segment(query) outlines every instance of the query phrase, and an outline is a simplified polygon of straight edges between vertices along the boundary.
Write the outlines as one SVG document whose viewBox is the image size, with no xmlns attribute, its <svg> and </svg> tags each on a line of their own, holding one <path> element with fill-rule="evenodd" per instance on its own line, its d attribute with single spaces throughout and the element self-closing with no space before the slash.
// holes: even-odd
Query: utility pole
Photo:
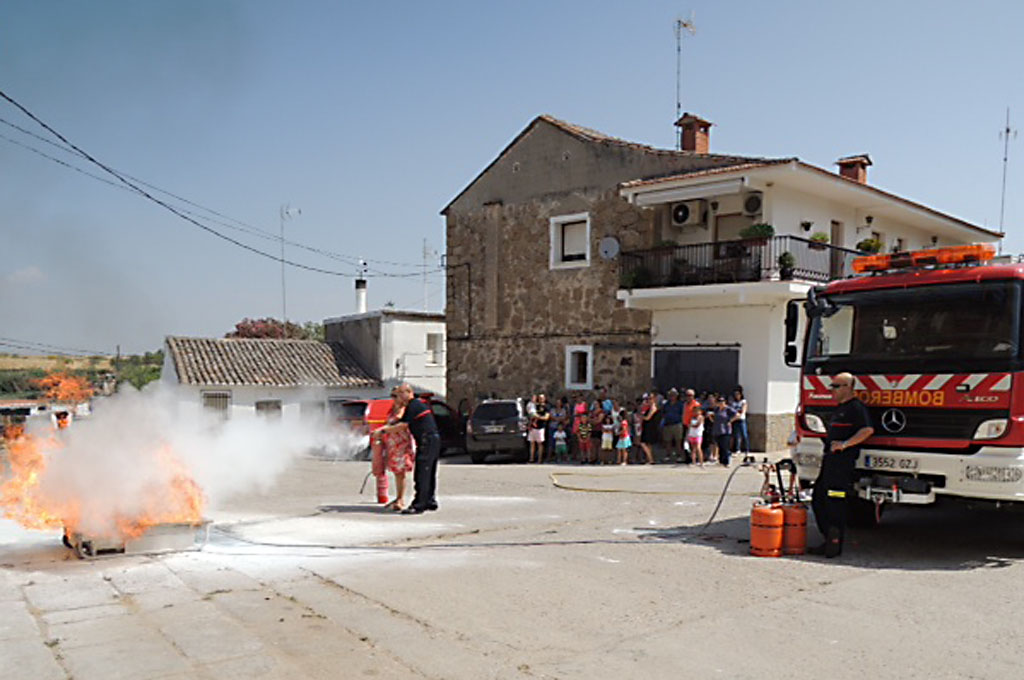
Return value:
<svg viewBox="0 0 1024 680">
<path fill-rule="evenodd" d="M 1006 119 L 1006 123 L 1004 129 L 999 133 L 1004 142 L 1004 149 L 1000 217 L 999 226 L 1001 232 L 1003 232 L 1005 201 L 1008 160 L 1008 148 L 1011 135 L 1016 138 L 1017 134 L 1017 130 L 1011 128 L 1010 121 L 1010 110 L 1007 106 Z M 1000 239 L 1000 249 L 1002 244 L 1002 239 Z"/>
<path fill-rule="evenodd" d="M 429 311 L 429 296 L 428 273 L 431 259 L 437 256 L 436 252 L 429 248 L 427 239 L 423 238 L 423 285 L 424 289 L 423 308 L 425 312 Z"/>
<path fill-rule="evenodd" d="M 683 32 L 684 30 L 688 31 L 691 35 L 695 35 L 696 29 L 694 18 L 694 14 L 691 10 L 691 15 L 689 20 L 684 20 L 681 18 L 677 18 L 674 25 L 675 36 L 677 45 L 676 74 L 676 110 L 674 122 L 678 121 L 681 116 L 681 51 Z M 682 138 L 680 133 L 677 137 L 677 150 L 682 149 Z"/>
<path fill-rule="evenodd" d="M 286 301 L 285 262 L 285 246 L 284 229 L 285 221 L 290 219 L 294 215 L 301 215 L 301 209 L 295 208 L 291 208 L 289 204 L 283 204 L 280 209 L 280 230 L 281 252 L 280 260 L 281 264 L 282 309 L 282 321 L 284 325 L 284 332 L 286 335 L 287 318 Z"/>
</svg>

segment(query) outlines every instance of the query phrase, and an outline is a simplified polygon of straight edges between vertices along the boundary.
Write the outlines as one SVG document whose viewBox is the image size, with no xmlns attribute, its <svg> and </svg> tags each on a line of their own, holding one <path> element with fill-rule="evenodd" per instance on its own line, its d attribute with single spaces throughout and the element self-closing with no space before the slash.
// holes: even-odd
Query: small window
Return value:
<svg viewBox="0 0 1024 680">
<path fill-rule="evenodd" d="M 571 345 L 566 347 L 565 355 L 566 365 L 566 376 L 565 385 L 567 389 L 587 390 L 592 389 L 593 381 L 592 377 L 593 369 L 593 350 L 591 345 Z"/>
<path fill-rule="evenodd" d="M 282 411 L 282 405 L 280 400 L 255 401 L 255 408 L 257 415 L 269 418 L 280 418 Z"/>
<path fill-rule="evenodd" d="M 901 252 L 905 250 L 904 243 L 904 239 L 896 237 L 893 242 L 893 252 Z"/>
<path fill-rule="evenodd" d="M 426 338 L 426 351 L 427 355 L 426 364 L 437 366 L 443 364 L 443 353 L 444 337 L 442 333 L 427 333 Z"/>
<path fill-rule="evenodd" d="M 551 269 L 560 268 L 570 268 L 588 266 L 590 259 L 590 218 L 588 213 L 578 214 L 554 217 L 550 221 L 550 265 Z"/>
<path fill-rule="evenodd" d="M 230 411 L 231 397 L 231 392 L 204 392 L 202 395 L 202 404 L 204 409 L 218 414 L 227 419 Z"/>
<path fill-rule="evenodd" d="M 326 409 L 323 401 L 300 402 L 300 418 L 304 421 L 310 422 L 321 421 L 325 418 Z"/>
</svg>

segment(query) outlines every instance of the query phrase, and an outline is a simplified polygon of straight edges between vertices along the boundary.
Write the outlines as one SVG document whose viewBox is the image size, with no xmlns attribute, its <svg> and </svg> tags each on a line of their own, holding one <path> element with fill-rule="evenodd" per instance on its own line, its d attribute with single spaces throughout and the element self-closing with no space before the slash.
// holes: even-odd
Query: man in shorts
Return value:
<svg viewBox="0 0 1024 680">
<path fill-rule="evenodd" d="M 663 428 L 662 433 L 666 448 L 667 461 L 675 460 L 677 462 L 689 462 L 683 452 L 684 436 L 684 404 L 680 401 L 678 391 L 672 387 L 668 392 L 668 399 L 662 408 L 663 414 L 662 418 Z"/>
</svg>

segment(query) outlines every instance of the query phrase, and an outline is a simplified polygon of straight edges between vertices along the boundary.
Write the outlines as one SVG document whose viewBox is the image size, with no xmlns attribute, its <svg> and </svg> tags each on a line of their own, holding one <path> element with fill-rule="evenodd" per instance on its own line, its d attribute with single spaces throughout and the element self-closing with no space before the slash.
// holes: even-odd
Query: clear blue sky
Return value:
<svg viewBox="0 0 1024 680">
<path fill-rule="evenodd" d="M 343 255 L 405 264 L 371 264 L 387 274 L 416 272 L 425 238 L 435 250 L 443 249 L 444 220 L 437 213 L 535 116 L 545 112 L 616 136 L 672 148 L 675 89 L 674 18 L 695 12 L 698 31 L 684 43 L 683 107 L 713 120 L 712 152 L 795 157 L 830 169 L 839 156 L 869 151 L 875 163 L 868 178 L 876 185 L 984 226 L 998 226 L 1005 110 L 1024 128 L 1024 91 L 1019 84 L 1024 58 L 1024 2 L 661 2 L 371 3 L 178 0 L 174 2 L 6 0 L 0 7 L 0 88 L 106 164 L 240 221 L 276 233 L 282 203 L 302 208 L 287 225 L 287 238 Z M 86 349 L 137 351 L 158 348 L 165 334 L 221 335 L 243 317 L 281 316 L 280 265 L 220 241 L 139 197 L 81 175 L 0 138 L 0 336 Z M 288 318 L 317 320 L 353 312 L 352 279 L 288 270 Z M 1023 134 L 1012 146 L 1006 211 L 1007 251 L 1024 251 L 1024 138 Z M 373 277 L 368 285 L 371 309 L 391 300 L 400 308 L 423 308 L 422 280 Z M 354 275 L 355 266 L 289 247 L 289 258 Z M 0 123 L 0 134 L 68 160 L 63 153 Z M 208 222 L 231 236 L 276 254 L 280 245 Z M 1 103 L 0 118 L 46 134 L 9 105 Z M 430 278 L 430 307 L 443 307 L 442 277 Z"/>
</svg>

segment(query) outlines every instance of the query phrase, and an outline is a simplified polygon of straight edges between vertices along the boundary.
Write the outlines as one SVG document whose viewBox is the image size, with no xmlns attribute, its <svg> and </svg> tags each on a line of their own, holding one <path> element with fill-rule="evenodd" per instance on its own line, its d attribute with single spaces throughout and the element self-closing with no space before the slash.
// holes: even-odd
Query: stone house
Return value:
<svg viewBox="0 0 1024 680">
<path fill-rule="evenodd" d="M 786 300 L 805 295 L 810 286 L 847 273 L 857 244 L 869 237 L 895 249 L 996 239 L 1001 236 L 866 184 L 869 156 L 841 158 L 839 174 L 793 159 L 710 154 L 710 122 L 687 113 L 678 122 L 681 150 L 663 150 L 618 139 L 547 116 L 536 117 L 445 209 L 447 244 L 447 399 L 472 401 L 484 395 L 519 396 L 538 391 L 558 395 L 608 386 L 613 397 L 629 400 L 653 387 L 683 386 L 727 391 L 742 383 L 749 403 L 752 445 L 760 449 L 781 448 L 790 431 L 799 373 L 782 362 L 781 333 Z M 740 238 L 746 226 L 771 223 L 775 235 L 753 240 Z M 792 255 L 793 265 L 782 272 L 779 255 Z"/>
</svg>

